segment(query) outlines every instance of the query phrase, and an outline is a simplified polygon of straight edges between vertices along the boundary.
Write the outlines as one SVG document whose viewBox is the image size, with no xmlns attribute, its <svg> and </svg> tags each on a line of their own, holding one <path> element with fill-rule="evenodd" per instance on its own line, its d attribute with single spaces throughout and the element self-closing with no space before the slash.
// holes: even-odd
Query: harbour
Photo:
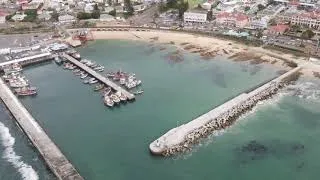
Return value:
<svg viewBox="0 0 320 180">
<path fill-rule="evenodd" d="M 148 46 L 142 43 L 133 42 L 128 45 L 118 44 L 129 54 L 120 58 L 120 62 L 115 56 L 113 46 L 107 45 L 101 46 L 105 42 L 98 42 L 90 47 L 79 49 L 82 57 L 94 60 L 109 70 L 122 68 L 129 72 L 139 72 L 139 78 L 143 79 L 146 92 L 141 98 L 132 105 L 120 108 L 107 109 L 97 103 L 101 98 L 99 93 L 94 93 L 92 86 L 83 86 L 79 76 L 70 76 L 70 72 L 76 70 L 67 71 L 50 62 L 35 68 L 31 66 L 26 67 L 23 73 L 41 92 L 34 98 L 22 98 L 21 101 L 45 130 L 49 130 L 48 134 L 69 159 L 70 158 L 85 179 L 101 179 L 110 178 L 114 179 L 143 178 L 163 178 L 174 179 L 174 176 L 189 179 L 197 177 L 207 178 L 201 175 L 201 169 L 190 169 L 190 163 L 194 164 L 210 159 L 210 164 L 218 170 L 223 171 L 212 159 L 219 159 L 220 149 L 225 148 L 220 140 L 231 138 L 232 134 L 227 133 L 205 148 L 195 148 L 198 152 L 182 159 L 171 159 L 161 160 L 148 154 L 147 148 L 151 140 L 164 130 L 176 125 L 187 123 L 190 117 L 197 117 L 201 112 L 205 112 L 213 106 L 218 106 L 231 97 L 259 85 L 261 81 L 267 81 L 278 76 L 276 71 L 266 66 L 245 65 L 241 63 L 235 63 L 224 60 L 207 61 L 195 60 L 197 56 L 186 55 L 184 62 L 173 64 L 168 63 L 163 57 L 167 51 L 155 52 L 150 55 L 132 60 L 131 55 L 144 53 Z M 174 89 L 163 90 L 163 87 L 175 87 L 178 85 L 184 89 L 178 96 Z M 101 56 L 104 46 L 108 49 L 108 60 Z M 209 158 L 207 156 L 209 149 L 218 153 Z M 126 154 L 126 148 L 135 153 L 137 157 Z M 194 173 L 188 177 L 183 175 L 186 169 Z M 147 174 L 138 173 L 140 168 L 149 170 Z M 139 166 L 126 172 L 122 172 L 123 168 L 130 169 L 135 165 Z M 239 78 L 249 80 L 245 83 L 239 83 Z M 216 171 L 216 177 L 226 177 Z M 226 155 L 225 160 L 229 163 L 231 158 Z M 77 123 L 77 128 L 71 128 L 73 123 Z M 228 74 L 221 70 L 228 67 Z M 83 140 L 87 140 L 86 147 L 83 147 Z M 190 80 L 196 83 L 190 88 Z M 144 112 L 139 111 L 140 108 L 149 110 Z M 84 156 L 84 154 L 95 154 L 95 156 Z M 141 68 L 142 63 L 149 69 Z M 92 141 L 92 137 L 102 139 Z M 155 176 L 159 170 L 163 174 Z M 253 141 L 249 146 L 256 146 Z M 236 122 L 234 129 L 239 128 Z M 186 113 L 185 109 L 193 109 Z M 129 123 L 130 131 L 126 128 Z M 141 126 L 147 127 L 142 130 Z M 50 78 L 50 83 L 46 80 Z M 167 106 L 169 101 L 171 105 Z"/>
</svg>

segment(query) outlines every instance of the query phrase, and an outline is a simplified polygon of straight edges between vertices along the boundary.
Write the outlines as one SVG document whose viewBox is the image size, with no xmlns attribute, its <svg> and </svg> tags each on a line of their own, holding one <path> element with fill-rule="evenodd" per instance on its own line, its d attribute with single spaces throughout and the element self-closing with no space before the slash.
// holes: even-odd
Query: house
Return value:
<svg viewBox="0 0 320 180">
<path fill-rule="evenodd" d="M 42 20 L 47 21 L 51 19 L 51 17 L 50 13 L 46 12 L 44 12 L 38 16 L 38 19 Z"/>
<path fill-rule="evenodd" d="M 266 29 L 268 27 L 268 23 L 270 19 L 268 16 L 264 16 L 266 17 L 259 18 L 255 17 L 249 18 L 249 28 L 256 29 Z"/>
<path fill-rule="evenodd" d="M 289 29 L 289 25 L 280 24 L 278 25 L 277 25 L 269 27 L 268 32 L 269 34 L 280 35 L 287 31 Z"/>
<path fill-rule="evenodd" d="M 30 3 L 29 2 L 28 0 L 17 0 L 16 3 L 16 4 L 20 6 L 26 4 Z"/>
<path fill-rule="evenodd" d="M 94 7 L 95 3 L 88 3 L 90 4 L 85 4 L 84 11 L 87 13 L 91 13 L 94 9 Z"/>
<path fill-rule="evenodd" d="M 184 17 L 183 15 L 184 21 L 184 23 L 197 23 L 201 24 L 206 22 L 207 20 L 207 11 L 199 10 L 192 10 L 184 12 Z"/>
<path fill-rule="evenodd" d="M 242 13 L 233 12 L 235 13 L 223 12 L 216 15 L 216 23 L 221 24 L 228 26 L 236 27 L 241 28 L 245 27 L 249 22 L 249 17 Z"/>
<path fill-rule="evenodd" d="M 23 14 L 25 13 L 19 14 L 21 13 L 16 13 L 15 15 L 11 17 L 12 20 L 17 21 L 21 21 L 28 15 Z"/>
<path fill-rule="evenodd" d="M 22 10 L 37 10 L 41 8 L 43 4 L 41 3 L 27 3 L 29 4 L 24 4 L 20 7 L 22 7 Z"/>
<path fill-rule="evenodd" d="M 6 21 L 6 16 L 9 14 L 2 12 L 0 12 L 0 24 L 4 24 Z"/>
<path fill-rule="evenodd" d="M 59 22 L 62 23 L 71 23 L 76 21 L 76 18 L 73 16 L 66 14 L 68 15 L 60 15 L 58 18 Z"/>
</svg>

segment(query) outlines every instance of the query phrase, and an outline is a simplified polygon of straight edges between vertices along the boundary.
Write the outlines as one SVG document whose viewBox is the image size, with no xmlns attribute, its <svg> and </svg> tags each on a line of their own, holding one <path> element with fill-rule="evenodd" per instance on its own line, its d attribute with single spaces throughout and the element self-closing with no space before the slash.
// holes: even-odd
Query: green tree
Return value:
<svg viewBox="0 0 320 180">
<path fill-rule="evenodd" d="M 256 36 L 257 38 L 261 38 L 263 35 L 262 31 L 258 31 L 256 34 Z"/>
<path fill-rule="evenodd" d="M 209 12 L 208 10 L 207 19 L 208 21 L 212 21 L 213 19 L 213 13 L 211 9 Z"/>
<path fill-rule="evenodd" d="M 250 9 L 250 7 L 249 6 L 245 6 L 244 10 L 247 11 L 251 10 Z"/>
<path fill-rule="evenodd" d="M 308 39 L 312 38 L 315 34 L 312 30 L 308 29 L 309 30 L 304 31 L 301 36 L 303 38 Z"/>
<path fill-rule="evenodd" d="M 53 13 L 51 15 L 51 20 L 56 21 L 58 21 L 59 14 L 58 13 L 56 10 L 53 10 Z"/>
<path fill-rule="evenodd" d="M 116 10 L 115 9 L 111 11 L 107 14 L 114 16 L 116 16 Z"/>
<path fill-rule="evenodd" d="M 294 32 L 299 32 L 301 30 L 299 25 L 294 24 L 294 25 L 291 26 L 291 30 Z"/>
<path fill-rule="evenodd" d="M 177 4 L 178 13 L 180 19 L 181 18 L 182 19 L 184 12 L 188 10 L 189 6 L 189 3 L 188 2 L 184 2 L 184 0 L 179 0 Z"/>
<path fill-rule="evenodd" d="M 257 4 L 259 5 L 257 6 L 259 11 L 263 10 L 264 8 L 265 10 L 265 6 L 261 4 Z"/>
<path fill-rule="evenodd" d="M 91 13 L 80 12 L 77 14 L 77 18 L 81 20 L 82 19 L 91 19 L 92 17 L 91 18 Z"/>
<path fill-rule="evenodd" d="M 130 0 L 124 0 L 124 7 L 127 13 L 125 14 L 128 16 L 129 16 L 133 15 L 134 11 L 134 9 Z"/>
</svg>

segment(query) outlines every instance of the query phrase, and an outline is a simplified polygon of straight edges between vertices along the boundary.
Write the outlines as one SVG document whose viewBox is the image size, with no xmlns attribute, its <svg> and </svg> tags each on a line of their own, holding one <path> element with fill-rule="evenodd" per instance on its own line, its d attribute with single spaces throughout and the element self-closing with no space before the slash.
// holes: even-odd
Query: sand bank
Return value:
<svg viewBox="0 0 320 180">
<path fill-rule="evenodd" d="M 233 41 L 220 39 L 212 37 L 203 36 L 184 33 L 177 32 L 163 31 L 92 31 L 93 35 L 95 39 L 114 39 L 135 40 L 148 42 L 158 44 L 173 44 L 181 50 L 187 51 L 193 53 L 198 53 L 203 59 L 208 60 L 212 59 L 217 56 L 225 56 L 236 61 L 248 61 L 252 64 L 268 63 L 284 69 L 288 70 L 292 68 L 292 62 L 296 63 L 299 65 L 305 64 L 307 59 L 306 57 L 299 57 L 292 54 L 288 54 L 278 51 L 274 50 L 264 49 L 260 47 L 254 47 L 243 44 Z"/>
</svg>

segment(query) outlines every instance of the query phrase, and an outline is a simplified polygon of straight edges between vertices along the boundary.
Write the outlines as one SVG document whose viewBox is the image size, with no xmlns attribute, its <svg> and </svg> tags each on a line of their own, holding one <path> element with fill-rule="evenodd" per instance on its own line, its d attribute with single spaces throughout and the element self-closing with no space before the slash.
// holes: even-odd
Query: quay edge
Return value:
<svg viewBox="0 0 320 180">
<path fill-rule="evenodd" d="M 11 91 L 0 77 L 0 97 L 6 106 L 10 111 L 16 121 L 20 127 L 28 137 L 29 139 L 37 149 L 43 158 L 50 169 L 55 175 L 59 180 L 85 180 L 81 176 L 73 166 L 62 153 L 60 150 L 40 126 L 37 122 Z"/>
<path fill-rule="evenodd" d="M 236 97 L 228 101 L 208 112 L 183 125 L 174 128 L 170 130 L 160 137 L 151 143 L 150 142 L 149 149 L 153 155 L 161 155 L 168 156 L 173 155 L 180 152 L 184 152 L 190 150 L 192 145 L 197 143 L 201 138 L 205 138 L 214 131 L 217 130 L 223 129 L 232 124 L 233 123 L 229 121 L 235 121 L 240 115 L 253 108 L 258 102 L 266 99 L 275 94 L 278 90 L 284 86 L 284 83 L 295 79 L 297 74 L 301 69 L 301 67 L 297 67 L 282 75 L 247 93 L 243 93 Z"/>
</svg>

